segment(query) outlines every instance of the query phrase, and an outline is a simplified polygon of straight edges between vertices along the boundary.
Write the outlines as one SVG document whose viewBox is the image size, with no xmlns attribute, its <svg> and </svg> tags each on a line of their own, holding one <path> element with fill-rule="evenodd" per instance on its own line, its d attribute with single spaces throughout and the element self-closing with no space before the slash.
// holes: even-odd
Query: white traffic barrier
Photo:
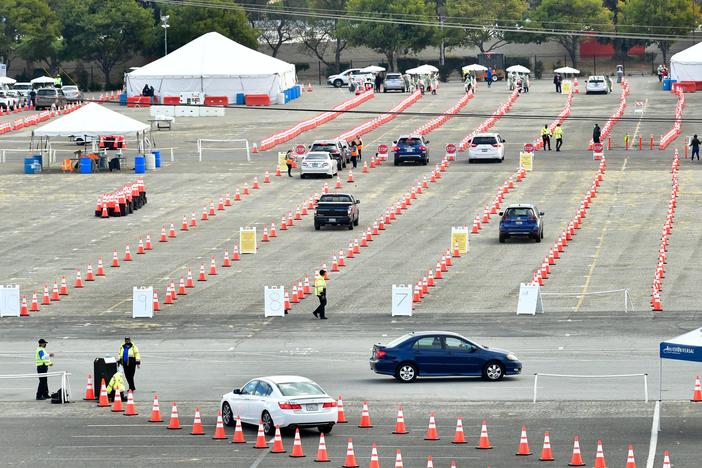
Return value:
<svg viewBox="0 0 702 468">
<path fill-rule="evenodd" d="M 60 387 L 62 394 L 62 403 L 69 403 L 71 395 L 70 381 L 69 376 L 73 374 L 66 371 L 55 371 L 41 374 L 36 373 L 26 374 L 8 374 L 0 375 L 0 380 L 34 379 L 41 377 L 60 377 Z"/>
<path fill-rule="evenodd" d="M 10 285 L 0 285 L 0 317 L 20 317 L 20 285 L 12 284 Z"/>
<path fill-rule="evenodd" d="M 199 161 L 201 162 L 203 151 L 227 151 L 229 152 L 245 150 L 246 152 L 246 158 L 247 162 L 251 162 L 249 141 L 246 139 L 197 139 L 197 149 Z M 225 147 L 220 146 L 224 143 L 232 144 Z M 207 147 L 208 142 L 213 144 L 211 146 Z"/>
<path fill-rule="evenodd" d="M 154 311 L 153 308 L 153 287 L 133 287 L 133 303 L 132 318 L 153 318 Z"/>
<path fill-rule="evenodd" d="M 412 298 L 413 288 L 411 284 L 406 285 L 402 284 L 398 285 L 392 284 L 392 316 L 412 316 Z"/>
<path fill-rule="evenodd" d="M 521 283 L 520 286 L 519 296 L 517 308 L 517 315 L 534 315 L 537 313 L 544 313 L 544 311 L 540 288 L 540 284 L 525 283 Z"/>
<path fill-rule="evenodd" d="M 540 294 L 541 296 L 558 297 L 579 297 L 583 298 L 587 296 L 618 295 L 617 294 L 623 293 L 624 312 L 628 313 L 630 309 L 633 313 L 635 310 L 630 296 L 629 289 L 614 289 L 612 290 L 595 291 L 582 293 L 542 292 Z"/>
<path fill-rule="evenodd" d="M 647 404 L 649 400 L 648 389 L 647 373 L 627 374 L 592 375 L 555 374 L 545 373 L 534 373 L 533 402 L 536 403 L 537 399 L 537 393 L 539 377 L 556 377 L 560 379 L 604 379 L 627 378 L 643 377 L 644 400 Z"/>
<path fill-rule="evenodd" d="M 264 286 L 264 317 L 285 317 L 285 291 L 284 286 L 271 286 L 273 287 Z"/>
</svg>

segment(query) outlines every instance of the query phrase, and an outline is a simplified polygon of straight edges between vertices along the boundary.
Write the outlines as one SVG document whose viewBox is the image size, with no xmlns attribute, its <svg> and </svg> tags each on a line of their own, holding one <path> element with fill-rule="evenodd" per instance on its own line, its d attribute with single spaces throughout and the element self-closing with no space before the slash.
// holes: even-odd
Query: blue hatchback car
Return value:
<svg viewBox="0 0 702 468">
<path fill-rule="evenodd" d="M 397 166 L 404 162 L 415 162 L 427 165 L 429 160 L 428 145 L 429 141 L 424 139 L 423 135 L 402 135 L 394 142 L 392 149 L 394 157 L 394 165 Z"/>
<path fill-rule="evenodd" d="M 373 345 L 370 367 L 375 373 L 394 376 L 399 381 L 405 383 L 413 382 L 420 376 L 478 376 L 490 381 L 499 381 L 506 375 L 519 375 L 522 371 L 522 364 L 514 354 L 506 350 L 494 349 L 477 344 L 456 333 L 441 331 L 411 332 L 384 345 L 379 344 Z"/>
<path fill-rule="evenodd" d="M 504 243 L 506 239 L 512 236 L 521 236 L 531 238 L 540 243 L 544 236 L 543 225 L 543 219 L 544 213 L 539 211 L 536 206 L 529 204 L 514 204 L 508 206 L 505 211 L 498 213 L 501 217 L 499 225 L 499 242 Z"/>
</svg>

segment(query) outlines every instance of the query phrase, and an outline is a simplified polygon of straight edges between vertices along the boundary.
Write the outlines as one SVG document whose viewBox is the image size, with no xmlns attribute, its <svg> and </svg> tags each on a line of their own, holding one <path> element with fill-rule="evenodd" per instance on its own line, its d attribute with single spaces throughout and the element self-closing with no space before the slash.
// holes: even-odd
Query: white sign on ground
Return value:
<svg viewBox="0 0 702 468">
<path fill-rule="evenodd" d="M 4 286 L 0 286 L 0 317 L 20 317 L 20 290 L 19 285 L 8 285 Z"/>
<path fill-rule="evenodd" d="M 285 317 L 284 297 L 285 291 L 283 286 L 274 286 L 272 287 L 264 286 L 264 317 Z"/>
<path fill-rule="evenodd" d="M 133 287 L 133 305 L 132 318 L 153 318 L 153 287 Z"/>
<path fill-rule="evenodd" d="M 392 284 L 392 316 L 412 316 L 412 294 L 413 290 L 412 285 L 404 285 L 402 284 L 398 285 Z"/>
<path fill-rule="evenodd" d="M 540 290 L 540 285 L 536 284 L 537 285 L 521 283 L 520 286 L 519 297 L 517 309 L 517 315 L 534 315 L 537 313 L 544 313 L 543 305 Z"/>
</svg>

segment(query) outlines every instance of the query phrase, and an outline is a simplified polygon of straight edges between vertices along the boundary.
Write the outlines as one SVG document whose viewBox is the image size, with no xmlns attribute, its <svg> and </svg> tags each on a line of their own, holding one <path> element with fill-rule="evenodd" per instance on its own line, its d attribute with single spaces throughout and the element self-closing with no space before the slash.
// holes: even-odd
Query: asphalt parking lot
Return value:
<svg viewBox="0 0 702 468">
<path fill-rule="evenodd" d="M 253 154 L 251 163 L 237 151 L 209 151 L 198 163 L 197 138 L 246 138 L 251 144 L 352 97 L 347 91 L 321 87 L 280 109 L 228 109 L 225 118 L 177 119 L 173 130 L 153 133 L 157 146 L 174 149 L 175 161 L 144 177 L 150 203 L 127 218 L 94 219 L 95 198 L 135 178 L 133 173 L 23 175 L 19 159 L 0 165 L 0 207 L 5 227 L 0 233 L 0 277 L 4 283 L 18 283 L 30 295 L 65 275 L 71 286 L 76 269 L 122 254 L 149 233 L 155 242 L 161 229 L 187 218 L 258 177 L 262 187 L 209 220 L 117 268 L 107 268 L 107 276 L 22 320 L 0 320 L 0 366 L 3 374 L 33 372 L 31 357 L 37 337 L 48 338 L 58 368 L 71 371 L 74 397 L 80 395 L 93 358 L 116 352 L 123 336 L 131 335 L 143 351 L 144 364 L 137 374 L 139 411 L 147 415 L 152 392 L 158 392 L 163 402 L 178 401 L 183 426 L 191 424 L 194 406 L 200 405 L 211 433 L 219 396 L 255 376 L 288 373 L 310 376 L 334 395 L 342 394 L 355 421 L 362 401 L 369 400 L 378 426 L 365 432 L 350 424 L 336 428 L 327 443 L 334 465 L 342 465 L 347 437 L 353 437 L 359 464 L 368 464 L 371 443 L 377 442 L 383 465 L 390 465 L 400 447 L 406 467 L 425 466 L 429 454 L 438 465 L 509 467 L 535 465 L 537 456 L 515 458 L 521 424 L 527 424 L 532 451 L 538 455 L 544 431 L 550 430 L 558 466 L 566 464 L 574 435 L 580 434 L 587 464 L 593 463 L 597 438 L 603 439 L 609 465 L 625 465 L 627 443 L 635 444 L 638 465 L 644 466 L 649 449 L 654 403 L 644 403 L 643 378 L 590 379 L 548 378 L 539 381 L 537 405 L 531 404 L 535 373 L 574 374 L 648 374 L 650 400 L 658 399 L 658 342 L 699 326 L 698 285 L 701 245 L 696 212 L 702 193 L 696 180 L 700 164 L 681 159 L 679 198 L 662 295 L 664 312 L 651 313 L 650 292 L 671 186 L 670 165 L 674 149 L 684 150 L 683 138 L 699 130 L 684 123 L 681 136 L 664 151 L 623 149 L 623 135 L 661 135 L 671 126 L 676 96 L 657 90 L 655 79 L 633 77 L 624 120 L 614 126 L 604 179 L 580 230 L 552 269 L 542 291 L 572 295 L 544 297 L 544 315 L 515 316 L 519 284 L 528 280 L 579 205 L 598 167 L 587 147 L 595 121 L 602 125 L 618 104 L 620 89 L 607 96 L 576 95 L 565 128 L 564 151 L 536 152 L 534 170 L 505 197 L 504 203 L 535 203 L 545 214 L 545 242 L 498 242 L 495 216 L 471 241 L 471 253 L 458 259 L 410 317 L 390 317 L 391 285 L 417 281 L 449 247 L 450 227 L 468 225 L 492 199 L 497 188 L 518 169 L 518 151 L 561 111 L 567 98 L 553 93 L 549 81 L 537 81 L 492 128 L 508 141 L 505 163 L 467 164 L 462 154 L 406 211 L 329 281 L 328 322 L 313 320 L 314 297 L 307 297 L 284 319 L 263 318 L 263 286 L 296 284 L 342 250 L 362 232 L 332 229 L 315 232 L 309 216 L 230 268 L 220 267 L 224 250 L 230 253 L 240 227 L 276 224 L 331 180 L 274 177 L 276 154 L 295 144 L 337 136 L 395 106 L 407 95 L 379 94 L 357 108 L 272 150 Z M 302 434 L 306 459 L 295 460 L 165 429 L 103 412 L 82 401 L 59 408 L 32 401 L 34 381 L 0 382 L 0 428 L 12 428 L 7 463 L 91 467 L 112 456 L 136 459 L 144 466 L 168 463 L 249 466 L 312 466 L 318 435 L 312 431 Z M 370 346 L 412 330 L 449 329 L 488 345 L 515 351 L 525 364 L 524 374 L 496 384 L 470 379 L 432 379 L 405 386 L 369 371 Z M 662 450 L 669 449 L 675 466 L 697 466 L 696 438 L 702 424 L 697 406 L 687 403 L 698 367 L 666 362 L 662 427 L 654 453 L 659 467 Z M 348 168 L 340 174 L 344 188 L 361 200 L 361 229 L 372 223 L 432 170 L 432 166 L 395 166 L 386 162 L 366 173 L 354 169 L 354 183 L 347 182 Z M 510 96 L 502 83 L 490 89 L 482 88 L 461 112 L 428 135 L 432 165 L 442 159 L 446 143 L 458 143 Z M 446 84 L 436 96 L 425 95 L 390 122 L 365 135 L 364 161 L 377 145 L 410 132 L 451 107 L 464 93 L 458 84 Z M 208 264 L 215 255 L 219 272 L 168 307 L 163 304 L 164 285 Z M 131 319 L 131 287 L 152 284 L 159 292 L 163 308 L 152 321 Z M 398 404 L 403 404 L 412 433 L 403 439 L 389 434 Z M 484 417 L 488 420 L 495 449 L 483 452 L 473 449 Z M 422 441 L 429 411 L 437 411 L 441 442 Z M 449 444 L 457 415 L 463 415 L 470 447 Z M 13 148 L 29 138 L 31 128 L 0 139 L 0 148 Z M 112 108 L 145 122 L 149 110 Z M 688 93 L 686 113 L 692 113 L 701 98 Z M 623 292 L 583 295 L 610 290 L 628 290 L 630 303 L 625 313 Z M 39 452 L 29 433 L 42 439 Z M 635 112 L 635 101 L 643 103 L 644 113 Z M 262 184 L 265 171 L 271 173 L 271 183 Z"/>
</svg>

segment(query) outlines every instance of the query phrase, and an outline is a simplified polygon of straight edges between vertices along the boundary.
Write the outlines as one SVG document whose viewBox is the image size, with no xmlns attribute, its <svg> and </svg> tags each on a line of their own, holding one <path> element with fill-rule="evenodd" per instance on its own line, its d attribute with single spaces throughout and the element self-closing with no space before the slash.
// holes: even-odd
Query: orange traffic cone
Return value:
<svg viewBox="0 0 702 468">
<path fill-rule="evenodd" d="M 268 448 L 268 445 L 266 440 L 262 421 L 259 420 L 258 431 L 258 432 L 254 448 L 259 449 L 263 449 Z"/>
<path fill-rule="evenodd" d="M 123 260 L 126 261 L 132 261 L 132 259 L 133 259 L 131 254 L 129 245 L 127 244 L 125 248 L 125 252 Z"/>
<path fill-rule="evenodd" d="M 633 447 L 630 443 L 628 446 L 628 451 L 627 460 L 625 468 L 636 468 L 636 463 L 634 455 Z"/>
<path fill-rule="evenodd" d="M 215 258 L 213 255 L 211 258 L 211 262 L 208 275 L 217 275 L 217 272 Z"/>
<path fill-rule="evenodd" d="M 21 299 L 21 303 L 20 314 L 21 317 L 28 317 L 29 315 L 29 310 L 26 296 L 23 295 Z"/>
<path fill-rule="evenodd" d="M 60 295 L 58 285 L 59 284 L 55 281 L 52 289 L 51 296 L 50 298 L 52 302 L 55 301 L 60 301 Z"/>
<path fill-rule="evenodd" d="M 358 468 L 359 466 L 357 463 L 354 452 L 352 440 L 350 437 L 348 440 L 347 451 L 344 464 L 341 468 Z"/>
<path fill-rule="evenodd" d="M 596 457 L 594 465 L 594 468 L 606 468 L 606 463 L 603 451 L 602 441 L 598 439 Z"/>
<path fill-rule="evenodd" d="M 212 439 L 219 440 L 224 440 L 228 438 L 225 432 L 222 417 L 221 409 L 219 408 L 216 423 L 216 427 Z"/>
<path fill-rule="evenodd" d="M 158 291 L 156 290 L 154 290 L 153 297 L 153 311 L 156 312 L 160 311 L 160 304 L 158 296 Z"/>
<path fill-rule="evenodd" d="M 154 393 L 154 396 L 152 408 L 151 415 L 148 421 L 149 422 L 163 422 L 162 418 L 161 417 L 160 408 L 158 398 L 156 393 Z"/>
<path fill-rule="evenodd" d="M 180 425 L 178 412 L 176 404 L 176 402 L 172 402 L 172 408 L 170 420 L 167 429 L 172 430 L 178 430 L 183 428 Z"/>
<path fill-rule="evenodd" d="M 348 422 L 345 417 L 345 415 L 342 397 L 340 394 L 337 401 L 337 416 L 338 414 L 337 423 L 340 424 L 346 423 Z"/>
<path fill-rule="evenodd" d="M 102 257 L 99 257 L 98 260 L 96 274 L 96 276 L 105 276 L 105 274 L 103 262 Z"/>
<path fill-rule="evenodd" d="M 404 468 L 403 465 L 402 457 L 400 449 L 396 449 L 395 468 Z"/>
<path fill-rule="evenodd" d="M 49 292 L 48 285 L 44 285 L 42 300 L 41 304 L 44 305 L 50 305 L 51 301 L 50 295 Z"/>
<path fill-rule="evenodd" d="M 301 443 L 299 428 L 296 427 L 293 447 L 292 452 L 289 456 L 292 457 L 296 458 L 305 457 Z"/>
<path fill-rule="evenodd" d="M 106 390 L 106 386 L 104 378 L 102 378 L 101 381 L 100 395 L 99 396 L 98 407 L 109 407 L 109 402 L 108 395 Z"/>
<path fill-rule="evenodd" d="M 702 385 L 700 380 L 700 376 L 696 376 L 693 393 L 693 398 L 689 401 L 696 402 L 702 402 Z"/>
<path fill-rule="evenodd" d="M 403 413 L 403 409 L 401 405 L 397 413 L 397 417 L 395 429 L 392 434 L 407 434 L 408 432 L 406 429 Z"/>
<path fill-rule="evenodd" d="M 88 377 L 86 389 L 85 394 L 83 400 L 95 400 L 95 395 L 93 385 L 93 381 L 92 376 L 93 375 L 89 374 Z"/>
<path fill-rule="evenodd" d="M 462 423 L 462 419 L 463 418 L 459 417 L 457 419 L 455 435 L 453 440 L 452 441 L 453 444 L 463 444 L 467 443 L 465 439 L 465 436 Z"/>
<path fill-rule="evenodd" d="M 545 432 L 544 437 L 544 441 L 542 450 L 541 455 L 539 459 L 541 461 L 554 461 L 553 455 L 550 442 L 550 436 L 549 432 Z"/>
<path fill-rule="evenodd" d="M 94 281 L 95 278 L 93 277 L 95 276 L 92 268 L 92 264 L 89 263 L 87 267 L 86 275 L 85 277 L 85 281 Z"/>
<path fill-rule="evenodd" d="M 671 464 L 669 456 L 669 452 L 666 450 L 664 453 L 663 468 L 671 468 Z"/>
<path fill-rule="evenodd" d="M 207 281 L 207 279 L 205 273 L 205 268 L 204 264 L 201 263 L 198 279 L 198 281 Z"/>
<path fill-rule="evenodd" d="M 438 433 L 436 426 L 434 413 L 432 413 L 429 420 L 429 424 L 424 440 L 439 440 L 439 436 Z"/>
<path fill-rule="evenodd" d="M 120 266 L 116 249 L 113 252 L 113 257 L 111 265 L 111 267 L 116 268 Z"/>
<path fill-rule="evenodd" d="M 118 389 L 115 390 L 115 391 L 111 412 L 122 412 L 124 411 L 122 403 L 122 391 Z"/>
<path fill-rule="evenodd" d="M 238 417 L 237 415 L 236 420 L 235 430 L 233 435 L 232 442 L 236 444 L 245 443 L 245 439 L 244 434 L 242 429 L 242 425 L 239 415 Z"/>
<path fill-rule="evenodd" d="M 284 448 L 280 431 L 280 429 L 279 425 L 275 425 L 275 433 L 274 437 L 273 446 L 271 449 L 271 453 L 283 453 L 287 451 Z"/>
<path fill-rule="evenodd" d="M 132 389 L 128 390 L 126 408 L 124 414 L 126 416 L 134 416 L 138 414 L 136 410 L 135 404 L 134 402 L 132 390 L 130 390 Z"/>
<path fill-rule="evenodd" d="M 373 427 L 371 421 L 369 413 L 367 401 L 364 401 L 363 404 L 360 423 L 358 427 L 361 428 L 369 428 Z"/>
<path fill-rule="evenodd" d="M 201 414 L 199 408 L 200 407 L 196 407 L 195 412 L 194 419 L 190 435 L 203 435 L 205 434 L 201 419 Z"/>
<path fill-rule="evenodd" d="M 65 276 L 61 276 L 61 284 L 60 288 L 59 295 L 63 296 L 68 295 L 68 291 L 67 282 Z"/>
<path fill-rule="evenodd" d="M 519 444 L 518 451 L 516 454 L 518 456 L 524 456 L 533 455 L 529 448 L 526 430 L 526 427 L 523 425 L 522 427 Z"/>
<path fill-rule="evenodd" d="M 380 468 L 379 457 L 378 455 L 376 443 L 373 443 L 372 446 L 371 456 L 370 461 L 369 468 Z"/>
<path fill-rule="evenodd" d="M 331 461 L 328 457 L 325 440 L 324 433 L 320 433 L 319 445 L 318 448 L 317 455 L 314 461 L 317 462 L 329 462 Z"/>
<path fill-rule="evenodd" d="M 575 435 L 571 460 L 568 466 L 586 466 L 583 460 L 580 449 L 579 441 L 579 437 Z"/>
<path fill-rule="evenodd" d="M 428 456 L 427 463 L 426 467 L 429 468 L 433 468 L 433 463 L 432 456 Z"/>
<path fill-rule="evenodd" d="M 490 443 L 488 435 L 486 421 L 484 420 L 483 419 L 481 429 L 481 433 L 478 446 L 475 447 L 478 449 L 490 449 L 494 448 L 490 445 Z"/>
<path fill-rule="evenodd" d="M 76 275 L 74 284 L 74 288 L 83 288 L 84 284 L 82 278 L 80 269 L 77 269 L 76 271 Z"/>
</svg>

